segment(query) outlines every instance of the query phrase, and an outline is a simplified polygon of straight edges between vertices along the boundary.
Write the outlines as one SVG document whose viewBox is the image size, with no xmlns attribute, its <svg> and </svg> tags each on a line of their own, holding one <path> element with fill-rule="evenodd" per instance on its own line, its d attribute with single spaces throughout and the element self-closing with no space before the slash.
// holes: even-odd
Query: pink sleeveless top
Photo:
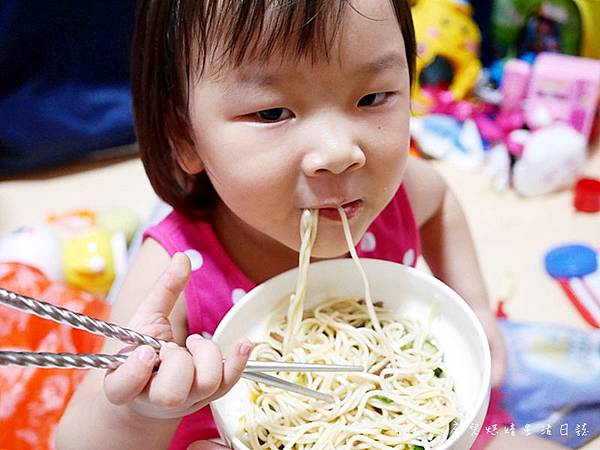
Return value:
<svg viewBox="0 0 600 450">
<path fill-rule="evenodd" d="M 214 332 L 220 321 L 236 301 L 255 286 L 233 262 L 220 243 L 210 223 L 203 221 L 194 221 L 175 211 L 157 225 L 146 230 L 144 237 L 152 237 L 171 255 L 177 252 L 184 252 L 189 256 L 192 266 L 192 274 L 185 291 L 188 324 L 190 333 L 199 333 L 209 338 Z M 420 243 L 418 231 L 410 204 L 405 189 L 401 186 L 392 200 L 370 226 L 356 247 L 357 253 L 360 257 L 376 258 L 414 266 L 420 251 Z M 170 449 L 186 449 L 188 445 L 194 441 L 218 437 L 218 432 L 209 408 L 206 407 L 182 419 L 171 443 Z"/>
</svg>

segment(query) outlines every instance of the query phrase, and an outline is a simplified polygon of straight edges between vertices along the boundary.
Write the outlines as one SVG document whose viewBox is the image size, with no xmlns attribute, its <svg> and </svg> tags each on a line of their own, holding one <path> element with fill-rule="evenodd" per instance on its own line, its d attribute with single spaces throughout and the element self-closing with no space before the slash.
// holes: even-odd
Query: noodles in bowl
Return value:
<svg viewBox="0 0 600 450">
<path fill-rule="evenodd" d="M 376 260 L 361 260 L 375 300 L 384 302 L 368 304 L 371 300 L 351 260 L 345 259 L 319 262 L 302 268 L 302 257 L 300 268 L 282 274 L 256 287 L 231 309 L 219 326 L 213 338 L 225 352 L 240 336 L 247 336 L 257 343 L 253 355 L 254 359 L 328 363 L 361 364 L 368 370 L 364 373 L 343 374 L 277 373 L 279 377 L 334 395 L 335 402 L 331 404 L 258 384 L 239 382 L 229 394 L 212 403 L 213 414 L 222 434 L 235 449 L 368 449 L 469 448 L 482 421 L 488 402 L 490 369 L 489 352 L 483 331 L 473 313 L 459 296 L 442 283 L 427 274 L 398 264 Z M 301 308 L 292 307 L 300 291 Z M 296 290 L 290 302 L 290 292 L 298 279 Z M 298 322 L 293 315 L 299 310 L 303 313 Z"/>
<path fill-rule="evenodd" d="M 422 326 L 417 322 L 400 318 L 392 312 L 376 307 L 377 315 L 381 324 L 382 334 L 375 331 L 365 310 L 363 301 L 342 298 L 329 300 L 318 306 L 304 318 L 296 338 L 298 345 L 290 352 L 284 354 L 282 334 L 285 330 L 286 321 L 282 321 L 270 332 L 267 342 L 257 344 L 253 353 L 253 359 L 297 361 L 320 363 L 340 363 L 361 365 L 367 369 L 364 373 L 341 374 L 331 373 L 279 373 L 282 378 L 333 394 L 336 400 L 333 404 L 300 396 L 262 385 L 252 385 L 251 390 L 252 403 L 245 413 L 241 438 L 251 449 L 274 448 L 402 448 L 397 445 L 407 444 L 407 448 L 424 443 L 433 446 L 445 442 L 458 414 L 452 380 L 445 376 L 442 354 L 431 340 L 425 338 Z M 393 350 L 388 353 L 384 339 L 395 344 Z"/>
</svg>

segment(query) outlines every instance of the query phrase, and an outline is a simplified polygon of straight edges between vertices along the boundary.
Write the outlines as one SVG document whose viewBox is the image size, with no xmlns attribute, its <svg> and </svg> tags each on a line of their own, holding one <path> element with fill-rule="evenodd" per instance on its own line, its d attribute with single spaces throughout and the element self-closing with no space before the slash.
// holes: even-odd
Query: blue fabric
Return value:
<svg viewBox="0 0 600 450">
<path fill-rule="evenodd" d="M 516 425 L 526 434 L 534 434 L 572 448 L 578 448 L 600 434 L 600 329 L 580 330 L 573 327 L 546 324 L 524 323 L 502 320 L 501 324 L 509 353 L 506 377 L 502 389 L 504 393 L 503 405 L 511 414 Z"/>
<path fill-rule="evenodd" d="M 83 2 L 79 0 L 54 0 L 50 2 L 31 0 L 3 0 L 0 4 L 0 128 L 0 175 L 12 175 L 29 170 L 52 166 L 79 158 L 91 151 L 132 143 L 134 138 L 129 81 L 130 46 L 135 14 L 135 0 L 99 0 Z"/>
</svg>

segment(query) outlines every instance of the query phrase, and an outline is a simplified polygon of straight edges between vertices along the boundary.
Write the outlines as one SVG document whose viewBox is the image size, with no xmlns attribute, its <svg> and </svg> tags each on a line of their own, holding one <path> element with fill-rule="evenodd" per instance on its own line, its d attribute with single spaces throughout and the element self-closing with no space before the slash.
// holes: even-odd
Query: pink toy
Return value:
<svg viewBox="0 0 600 450">
<path fill-rule="evenodd" d="M 543 127 L 551 123 L 559 121 L 569 125 L 589 139 L 596 112 L 600 90 L 600 61 L 587 58 L 551 53 L 539 53 L 533 65 L 524 113 L 527 124 L 532 129 Z"/>
<path fill-rule="evenodd" d="M 530 131 L 521 128 L 517 128 L 507 134 L 505 138 L 505 141 L 508 152 L 518 158 L 521 158 L 523 153 L 526 142 L 530 135 Z"/>
<path fill-rule="evenodd" d="M 502 99 L 500 106 L 501 114 L 508 115 L 521 109 L 522 102 L 526 95 L 531 75 L 531 65 L 523 60 L 515 59 L 505 62 L 501 88 Z"/>
<path fill-rule="evenodd" d="M 495 120 L 490 117 L 494 112 L 494 106 L 483 103 L 477 103 L 467 100 L 456 101 L 450 92 L 442 90 L 425 89 L 433 100 L 433 105 L 431 108 L 431 114 L 441 114 L 450 115 L 460 122 L 464 122 L 468 119 L 473 119 L 481 136 L 487 141 L 492 144 L 500 141 L 504 139 L 506 131 L 502 121 Z M 512 113 L 507 115 L 508 121 L 512 117 Z M 511 125 L 515 122 L 512 119 Z"/>
</svg>

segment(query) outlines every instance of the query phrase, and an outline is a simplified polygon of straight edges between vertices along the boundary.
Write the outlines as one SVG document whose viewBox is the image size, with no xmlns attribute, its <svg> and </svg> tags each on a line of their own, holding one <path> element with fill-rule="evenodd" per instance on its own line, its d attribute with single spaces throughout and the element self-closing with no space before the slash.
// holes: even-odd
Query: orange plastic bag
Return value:
<svg viewBox="0 0 600 450">
<path fill-rule="evenodd" d="M 86 370 L 76 369 L 43 369 L 30 367 L 0 366 L 0 449 L 22 450 L 37 449 L 53 449 L 55 429 L 68 401 L 84 375 Z M 102 347 L 103 338 L 77 329 L 0 305 L 0 350 L 13 350 L 82 353 L 95 353 Z M 0 287 L 104 320 L 108 317 L 109 307 L 108 303 L 91 295 L 49 280 L 37 269 L 19 263 L 0 263 Z"/>
</svg>

